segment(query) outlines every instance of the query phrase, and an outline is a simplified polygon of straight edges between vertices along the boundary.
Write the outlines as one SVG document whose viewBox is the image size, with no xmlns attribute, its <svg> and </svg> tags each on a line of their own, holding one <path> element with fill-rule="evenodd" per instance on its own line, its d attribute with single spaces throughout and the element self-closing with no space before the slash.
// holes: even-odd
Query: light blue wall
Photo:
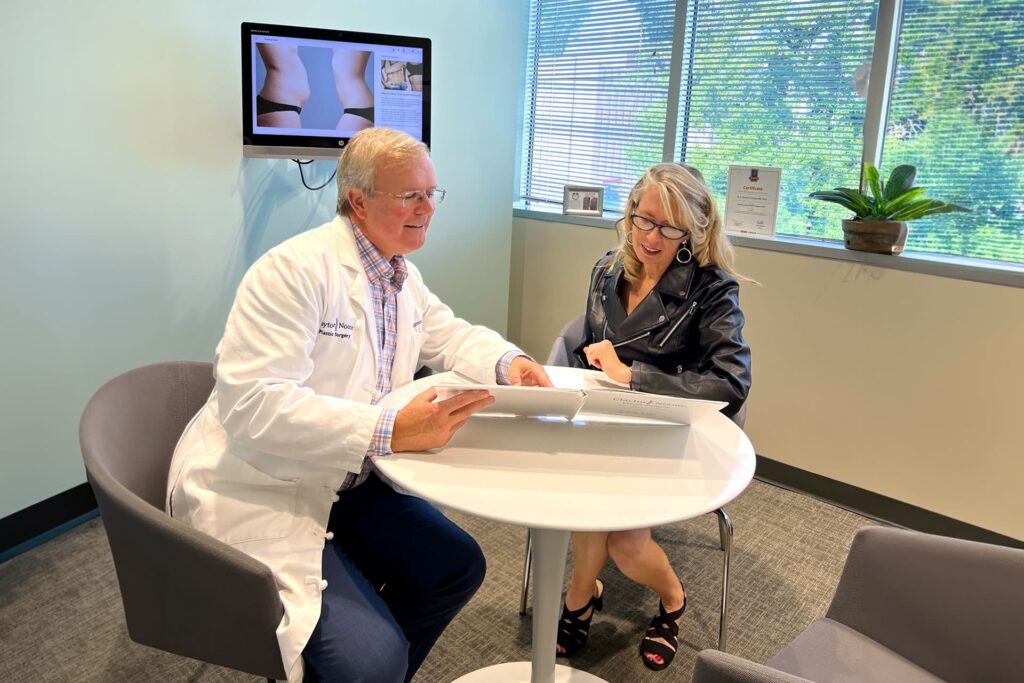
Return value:
<svg viewBox="0 0 1024 683">
<path fill-rule="evenodd" d="M 241 159 L 239 25 L 243 20 L 424 36 L 433 39 L 433 153 L 439 181 L 450 193 L 432 223 L 427 247 L 414 257 L 432 288 L 462 316 L 504 332 L 507 318 L 516 103 L 522 9 L 520 1 L 392 0 L 387 3 L 323 2 L 210 2 L 199 0 L 159 3 L 112 0 L 96 3 L 12 1 L 0 8 L 5 37 L 0 44 L 0 73 L 2 154 L 0 158 L 0 378 L 0 518 L 85 481 L 77 439 L 78 418 L 87 399 L 106 379 L 135 366 L 167 359 L 211 359 L 236 285 L 248 264 L 271 246 L 333 216 L 334 186 L 315 194 L 302 189 L 294 163 Z M 330 162 L 317 162 L 313 179 L 327 178 Z"/>
</svg>

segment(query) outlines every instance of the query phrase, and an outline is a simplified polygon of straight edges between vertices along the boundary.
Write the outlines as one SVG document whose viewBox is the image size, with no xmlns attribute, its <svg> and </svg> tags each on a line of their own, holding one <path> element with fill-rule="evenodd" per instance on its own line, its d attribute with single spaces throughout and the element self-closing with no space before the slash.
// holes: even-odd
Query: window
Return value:
<svg viewBox="0 0 1024 683">
<path fill-rule="evenodd" d="M 787 0 L 766 0 L 750 2 L 692 2 L 688 16 L 684 78 L 678 135 L 681 139 L 673 157 L 699 168 L 724 202 L 728 164 L 782 167 L 784 187 L 780 197 L 778 224 L 781 233 L 841 239 L 842 208 L 807 200 L 808 193 L 837 186 L 856 186 L 859 179 L 866 97 L 866 64 L 870 63 L 874 34 L 872 0 L 834 0 L 794 3 Z"/>
<path fill-rule="evenodd" d="M 673 27 L 675 0 L 534 0 L 531 4 L 525 113 L 524 160 L 523 198 L 561 204 L 564 184 L 603 185 L 605 208 L 620 208 L 640 172 L 662 159 Z"/>
<path fill-rule="evenodd" d="M 908 242 L 908 249 L 1024 263 L 1024 2 L 1001 0 L 907 0 L 903 15 L 894 85 L 882 161 L 886 167 L 907 162 L 919 166 L 918 184 L 929 188 L 928 195 L 974 208 L 974 212 L 913 221 Z"/>
<path fill-rule="evenodd" d="M 975 211 L 913 222 L 909 249 L 1024 263 L 1024 1 L 904 0 L 900 20 L 894 77 L 888 106 L 868 106 L 868 78 L 875 55 L 879 0 L 532 0 L 530 7 L 520 185 L 522 198 L 531 204 L 560 204 L 563 184 L 604 185 L 606 210 L 620 212 L 631 184 L 647 166 L 665 159 L 686 161 L 702 170 L 718 199 L 723 202 L 728 164 L 779 166 L 784 169 L 777 228 L 778 234 L 840 240 L 843 209 L 806 198 L 811 191 L 858 184 L 866 127 L 882 131 L 882 172 L 904 162 L 919 166 L 919 184 L 929 187 L 929 196 L 969 206 Z M 865 157 L 877 161 L 877 149 Z"/>
</svg>

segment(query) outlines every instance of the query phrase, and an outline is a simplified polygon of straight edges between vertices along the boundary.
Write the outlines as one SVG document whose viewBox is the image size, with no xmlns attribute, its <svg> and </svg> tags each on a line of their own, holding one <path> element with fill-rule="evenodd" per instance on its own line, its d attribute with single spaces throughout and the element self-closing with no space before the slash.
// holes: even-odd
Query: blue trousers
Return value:
<svg viewBox="0 0 1024 683">
<path fill-rule="evenodd" d="M 326 543 L 323 553 L 323 576 L 329 584 L 322 595 L 321 617 L 303 652 L 307 681 L 382 682 L 410 681 L 445 628 L 478 589 L 485 574 L 485 559 L 476 541 L 423 499 L 398 494 L 373 474 L 362 485 L 341 492 L 331 511 L 328 527 L 336 536 Z"/>
</svg>

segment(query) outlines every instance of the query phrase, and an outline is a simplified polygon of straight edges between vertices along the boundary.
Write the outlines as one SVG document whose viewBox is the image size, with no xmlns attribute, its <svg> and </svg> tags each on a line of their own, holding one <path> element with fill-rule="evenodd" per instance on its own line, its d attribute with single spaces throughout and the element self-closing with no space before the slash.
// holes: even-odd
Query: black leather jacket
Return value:
<svg viewBox="0 0 1024 683">
<path fill-rule="evenodd" d="M 750 350 L 742 335 L 745 319 L 738 302 L 739 284 L 716 266 L 699 267 L 693 259 L 685 265 L 674 261 L 648 296 L 627 316 L 618 292 L 624 269 L 621 262 L 608 271 L 614 252 L 609 252 L 594 266 L 588 296 L 583 342 L 576 349 L 571 361 L 575 367 L 588 368 L 582 349 L 586 345 L 607 339 L 616 344 L 627 342 L 616 348 L 617 355 L 632 371 L 631 388 L 638 391 L 729 402 L 723 413 L 730 416 L 740 410 L 751 385 Z"/>
</svg>

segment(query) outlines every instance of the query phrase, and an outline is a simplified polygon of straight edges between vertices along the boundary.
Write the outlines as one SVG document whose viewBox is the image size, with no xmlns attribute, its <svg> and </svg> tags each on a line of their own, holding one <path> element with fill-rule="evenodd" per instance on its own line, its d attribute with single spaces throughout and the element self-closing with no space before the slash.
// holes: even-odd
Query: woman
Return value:
<svg viewBox="0 0 1024 683">
<path fill-rule="evenodd" d="M 750 351 L 741 334 L 745 319 L 738 305 L 739 275 L 732 269 L 733 256 L 716 205 L 699 171 L 681 164 L 667 163 L 651 167 L 631 190 L 619 228 L 620 246 L 596 263 L 590 284 L 583 340 L 572 362 L 579 367 L 595 366 L 612 379 L 639 391 L 729 402 L 723 412 L 732 417 L 744 403 L 750 386 Z M 641 660 L 649 669 L 662 670 L 670 664 L 676 652 L 679 623 L 686 606 L 685 590 L 662 549 L 651 538 L 650 529 L 604 533 L 573 533 L 574 573 L 566 597 L 558 635 L 558 654 L 572 656 L 585 645 L 593 612 L 603 607 L 603 585 L 597 577 L 610 555 L 625 576 L 653 589 L 661 599 L 658 611 L 640 645 Z"/>
</svg>

